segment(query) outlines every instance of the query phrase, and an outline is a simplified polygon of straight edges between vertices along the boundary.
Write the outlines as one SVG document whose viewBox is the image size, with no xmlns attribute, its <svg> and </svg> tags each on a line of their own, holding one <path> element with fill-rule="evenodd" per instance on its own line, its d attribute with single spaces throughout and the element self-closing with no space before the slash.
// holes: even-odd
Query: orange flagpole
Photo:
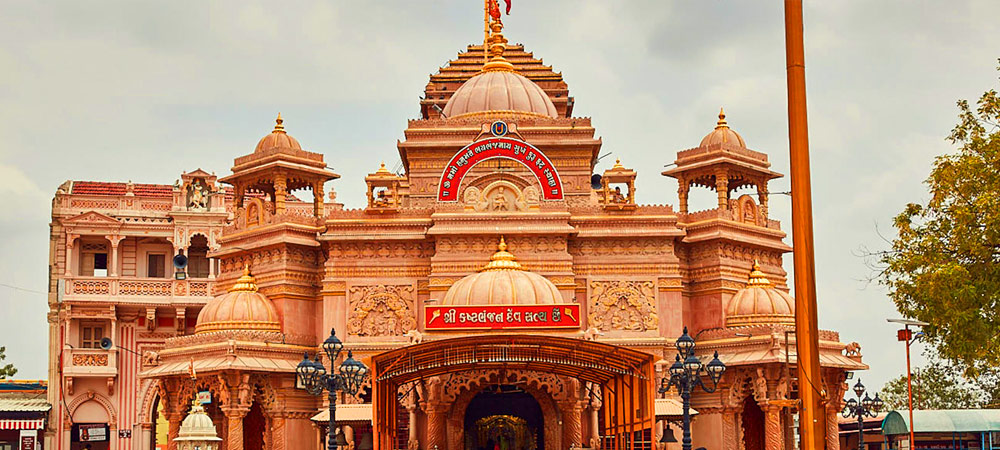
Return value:
<svg viewBox="0 0 1000 450">
<path fill-rule="evenodd" d="M 490 26 L 489 28 L 490 20 L 489 12 L 490 4 L 490 0 L 484 0 L 484 41 L 483 45 L 484 57 L 484 66 L 488 60 L 488 56 L 489 54 L 488 45 L 490 34 Z"/>
<path fill-rule="evenodd" d="M 785 0 L 785 28 L 787 76 L 791 185 L 792 197 L 792 222 L 795 299 L 796 315 L 795 319 L 800 408 L 800 433 L 802 450 L 823 450 L 826 445 L 826 417 L 824 413 L 825 392 L 821 391 L 822 384 L 819 360 L 814 252 L 806 97 L 803 31 L 802 0 Z"/>
</svg>

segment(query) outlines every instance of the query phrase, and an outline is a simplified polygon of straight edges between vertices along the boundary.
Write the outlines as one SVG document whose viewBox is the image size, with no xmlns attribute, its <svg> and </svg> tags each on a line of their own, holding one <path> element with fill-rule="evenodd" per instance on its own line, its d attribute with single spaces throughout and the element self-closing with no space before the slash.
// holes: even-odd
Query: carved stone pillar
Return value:
<svg viewBox="0 0 1000 450">
<path fill-rule="evenodd" d="M 738 425 L 737 420 L 738 410 L 730 409 L 726 408 L 721 415 L 722 419 L 722 450 L 738 450 L 739 446 L 738 439 Z"/>
<path fill-rule="evenodd" d="M 718 196 L 718 204 L 719 209 L 724 210 L 728 209 L 728 177 L 725 172 L 721 172 L 716 175 L 716 188 Z"/>
<path fill-rule="evenodd" d="M 323 182 L 316 182 L 313 186 L 314 208 L 314 212 L 316 217 L 321 218 L 324 216 L 324 201 Z"/>
<path fill-rule="evenodd" d="M 762 183 L 757 186 L 758 198 L 758 202 L 760 205 L 760 214 L 765 220 L 768 216 L 768 197 L 769 193 L 766 184 L 766 180 Z"/>
<path fill-rule="evenodd" d="M 173 440 L 179 436 L 179 429 L 184 416 L 182 413 L 176 412 L 165 412 L 165 415 L 168 422 L 168 441 L 167 450 L 176 450 L 178 444 Z"/>
<path fill-rule="evenodd" d="M 274 190 L 275 212 L 276 215 L 285 212 L 286 208 L 287 186 L 287 180 L 279 173 L 273 183 Z"/>
<path fill-rule="evenodd" d="M 765 414 L 765 450 L 784 450 L 783 434 L 781 428 L 780 414 L 781 410 L 778 406 L 766 405 L 763 407 Z"/>
<path fill-rule="evenodd" d="M 688 198 L 690 187 L 690 185 L 686 179 L 679 177 L 678 180 L 678 193 L 680 213 L 684 214 L 688 213 Z"/>
<path fill-rule="evenodd" d="M 271 412 L 271 432 L 272 450 L 286 450 L 285 427 L 285 417 L 279 412 Z"/>
<path fill-rule="evenodd" d="M 449 417 L 447 420 L 448 431 L 447 438 L 448 450 L 463 450 L 464 448 L 463 442 L 464 438 L 464 427 L 463 418 L 459 417 Z"/>
<path fill-rule="evenodd" d="M 417 412 L 416 402 L 413 402 L 407 406 L 409 418 L 408 435 L 407 450 L 417 450 L 419 446 L 417 423 Z"/>
<path fill-rule="evenodd" d="M 436 404 L 428 407 L 426 412 L 427 414 L 427 450 L 447 450 L 445 438 L 446 430 L 447 406 Z"/>
<path fill-rule="evenodd" d="M 119 245 L 123 237 L 114 235 L 104 236 L 109 240 L 111 247 L 111 258 L 110 263 L 108 269 L 108 275 L 111 277 L 116 277 L 118 274 L 117 268 L 118 266 L 118 251 Z"/>
<path fill-rule="evenodd" d="M 75 240 L 77 236 L 73 234 L 67 234 L 66 238 L 65 251 L 65 271 L 64 275 L 68 277 L 72 275 L 72 251 L 74 246 Z"/>
<path fill-rule="evenodd" d="M 572 446 L 579 447 L 583 445 L 582 438 L 582 409 L 579 401 L 573 399 L 564 401 L 558 403 L 562 413 L 563 429 L 563 447 L 568 448 Z"/>
<path fill-rule="evenodd" d="M 226 449 L 231 450 L 243 450 L 243 419 L 250 409 L 245 408 L 234 408 L 230 407 L 223 410 L 226 417 L 227 427 L 227 436 Z"/>
<path fill-rule="evenodd" d="M 839 412 L 838 410 L 828 409 L 826 413 L 826 426 L 827 430 L 826 435 L 826 450 L 840 450 L 838 416 Z"/>
</svg>

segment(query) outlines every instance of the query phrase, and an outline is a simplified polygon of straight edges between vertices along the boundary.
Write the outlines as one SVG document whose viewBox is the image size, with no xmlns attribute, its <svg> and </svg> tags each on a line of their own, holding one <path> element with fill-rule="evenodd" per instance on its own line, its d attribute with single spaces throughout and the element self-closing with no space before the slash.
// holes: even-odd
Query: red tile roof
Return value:
<svg viewBox="0 0 1000 450">
<path fill-rule="evenodd" d="M 71 193 L 81 195 L 95 195 L 120 196 L 126 194 L 126 183 L 83 181 L 73 181 Z M 145 197 L 172 198 L 172 185 L 134 183 L 133 186 L 133 191 L 136 196 Z"/>
</svg>

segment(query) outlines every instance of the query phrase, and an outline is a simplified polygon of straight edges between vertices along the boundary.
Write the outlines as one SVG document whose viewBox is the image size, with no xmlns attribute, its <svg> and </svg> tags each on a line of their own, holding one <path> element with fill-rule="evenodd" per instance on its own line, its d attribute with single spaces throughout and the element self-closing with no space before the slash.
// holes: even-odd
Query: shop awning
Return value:
<svg viewBox="0 0 1000 450">
<path fill-rule="evenodd" d="M 983 409 L 981 410 L 913 410 L 914 433 L 926 432 L 932 433 L 995 432 L 1000 431 L 1000 409 Z M 882 424 L 883 435 L 909 434 L 909 419 L 907 410 L 889 412 Z"/>
<path fill-rule="evenodd" d="M 205 372 L 231 370 L 266 372 L 279 372 L 294 373 L 298 362 L 294 362 L 287 360 L 233 355 L 194 360 L 193 365 L 196 372 Z M 165 363 L 140 373 L 140 377 L 158 377 L 190 373 L 192 363 L 188 361 L 174 361 L 176 362 Z"/>
<path fill-rule="evenodd" d="M 27 420 L 15 419 L 0 419 L 0 430 L 31 430 L 44 429 L 44 419 L 31 419 Z"/>
<path fill-rule="evenodd" d="M 370 423 L 373 417 L 372 408 L 372 404 L 347 404 L 345 405 L 337 405 L 336 410 L 336 420 L 338 423 L 343 422 L 356 422 L 361 421 Z M 323 423 L 329 423 L 329 409 L 324 409 L 310 419 L 313 421 Z"/>
</svg>

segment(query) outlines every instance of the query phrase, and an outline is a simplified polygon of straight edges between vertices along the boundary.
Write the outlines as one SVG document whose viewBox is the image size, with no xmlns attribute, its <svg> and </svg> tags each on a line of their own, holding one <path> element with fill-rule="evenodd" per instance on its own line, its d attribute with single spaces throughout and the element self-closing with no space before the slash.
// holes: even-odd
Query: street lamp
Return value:
<svg viewBox="0 0 1000 450">
<path fill-rule="evenodd" d="M 331 335 L 323 342 L 322 347 L 331 363 L 331 371 L 329 375 L 320 360 L 318 351 L 314 361 L 310 361 L 307 352 L 297 367 L 296 371 L 299 384 L 312 395 L 321 395 L 324 390 L 328 391 L 329 413 L 327 450 L 336 450 L 338 446 L 347 446 L 342 434 L 335 432 L 336 391 L 342 391 L 349 395 L 356 394 L 368 375 L 368 368 L 362 363 L 354 359 L 351 350 L 339 368 L 339 373 L 333 372 L 333 366 L 344 346 L 340 339 L 335 336 L 335 329 L 331 329 Z"/>
<path fill-rule="evenodd" d="M 856 417 L 858 421 L 858 438 L 859 436 L 858 450 L 864 450 L 864 417 L 875 417 L 885 404 L 879 397 L 877 392 L 874 398 L 869 397 L 864 386 L 859 378 L 853 389 L 857 397 L 857 401 L 853 398 L 845 400 L 845 405 L 842 414 L 844 418 Z"/>
<path fill-rule="evenodd" d="M 887 322 L 900 324 L 904 325 L 904 329 L 898 330 L 897 335 L 897 341 L 905 342 L 907 369 L 907 390 L 909 423 L 909 446 L 914 449 L 913 414 L 912 387 L 912 377 L 910 355 L 910 346 L 923 335 L 923 331 L 914 335 L 909 326 L 921 327 L 929 325 L 929 323 L 910 319 L 887 319 Z"/>
<path fill-rule="evenodd" d="M 699 387 L 709 394 L 715 391 L 727 366 L 719 360 L 717 350 L 713 358 L 707 365 L 703 365 L 700 359 L 694 355 L 695 341 L 689 335 L 686 327 L 684 327 L 682 336 L 677 339 L 675 345 L 678 353 L 675 357 L 675 361 L 669 369 L 670 376 L 662 378 L 659 393 L 666 393 L 672 387 L 676 388 L 683 401 L 683 417 L 682 427 L 683 431 L 682 444 L 682 450 L 691 450 L 692 444 L 690 429 L 690 396 L 695 387 Z M 709 387 L 702 381 L 702 376 L 706 374 L 709 376 L 713 386 Z"/>
</svg>

